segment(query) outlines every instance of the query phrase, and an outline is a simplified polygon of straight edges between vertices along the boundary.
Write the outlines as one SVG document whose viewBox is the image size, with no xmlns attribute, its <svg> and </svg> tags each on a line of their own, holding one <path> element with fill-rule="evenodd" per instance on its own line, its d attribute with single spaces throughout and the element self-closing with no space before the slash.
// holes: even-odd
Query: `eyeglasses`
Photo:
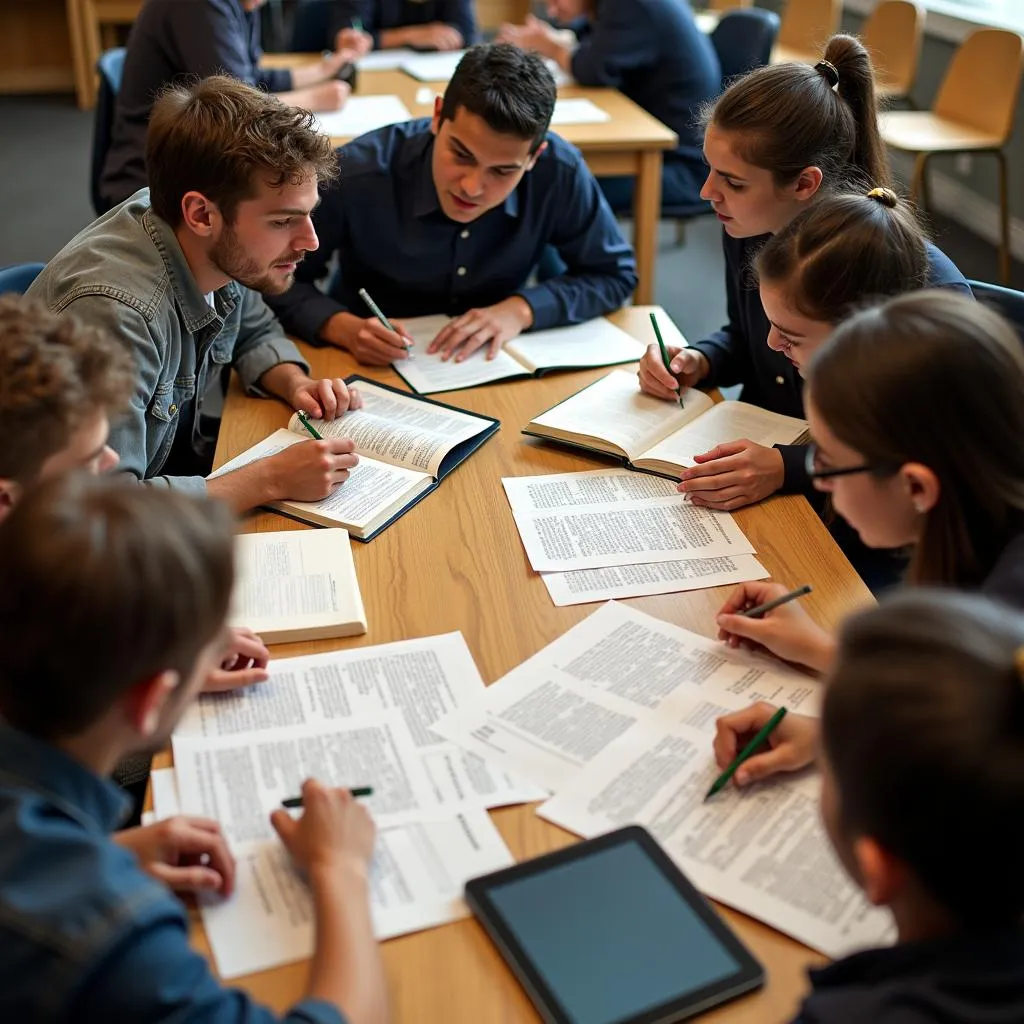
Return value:
<svg viewBox="0 0 1024 1024">
<path fill-rule="evenodd" d="M 805 463 L 806 473 L 811 480 L 819 480 L 867 472 L 884 472 L 887 468 L 876 464 L 864 463 L 854 466 L 834 468 L 821 466 L 817 445 L 810 443 L 806 447 Z"/>
</svg>

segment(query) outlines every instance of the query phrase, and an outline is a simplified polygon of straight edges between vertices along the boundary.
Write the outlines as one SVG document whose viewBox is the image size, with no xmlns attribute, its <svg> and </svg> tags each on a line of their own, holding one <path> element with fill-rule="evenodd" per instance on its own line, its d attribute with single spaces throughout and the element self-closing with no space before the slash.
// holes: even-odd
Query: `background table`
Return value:
<svg viewBox="0 0 1024 1024">
<path fill-rule="evenodd" d="M 501 430 L 444 481 L 438 489 L 370 544 L 352 543 L 370 630 L 364 637 L 274 646 L 275 658 L 461 630 L 487 684 L 494 681 L 596 609 L 597 605 L 554 607 L 541 580 L 529 566 L 500 484 L 500 477 L 593 469 L 609 463 L 520 436 L 520 429 L 534 416 L 609 371 L 601 369 L 488 386 L 437 397 L 456 405 L 501 418 Z M 467 920 L 386 942 L 383 949 L 396 1024 L 513 1024 L 538 1021 L 531 1005 L 475 921 Z M 811 582 L 815 588 L 804 604 L 822 625 L 831 625 L 872 598 L 802 497 L 777 497 L 736 515 L 772 576 L 789 585 Z M 805 988 L 804 968 L 822 959 L 790 939 L 736 912 L 722 911 L 767 969 L 768 983 L 763 990 L 700 1019 L 733 1024 L 772 1024 L 789 1018 Z M 248 398 L 233 377 L 217 452 L 218 466 L 287 422 L 289 411 L 278 402 Z M 491 814 L 517 861 L 569 844 L 575 837 L 537 818 L 531 805 L 494 810 Z M 714 615 L 728 588 L 632 599 L 634 607 L 705 635 L 714 635 Z M 295 964 L 242 978 L 242 986 L 264 1002 L 283 1010 L 302 994 L 307 965 Z M 353 372 L 402 387 L 394 371 L 359 368 L 346 352 L 306 348 L 315 375 L 347 375 Z M 609 318 L 646 342 L 650 307 L 621 310 Z M 245 521 L 244 530 L 266 531 L 309 527 L 277 515 L 257 512 Z M 192 937 L 198 949 L 209 950 L 197 915 Z"/>
<path fill-rule="evenodd" d="M 588 98 L 610 115 L 610 120 L 599 124 L 561 125 L 554 130 L 580 149 L 592 173 L 598 176 L 622 175 L 635 178 L 633 243 L 637 258 L 638 280 L 635 301 L 647 304 L 653 300 L 658 229 L 661 205 L 662 154 L 679 143 L 675 133 L 616 90 L 573 85 L 561 87 L 557 94 L 563 98 Z M 415 118 L 431 116 L 434 103 L 416 103 L 416 92 L 425 87 L 437 94 L 443 93 L 446 82 L 422 83 L 401 71 L 367 71 L 358 73 L 356 95 L 397 95 Z M 262 61 L 265 67 L 288 67 L 320 58 L 306 54 L 267 54 Z M 332 139 L 337 146 L 349 140 L 346 136 Z"/>
</svg>

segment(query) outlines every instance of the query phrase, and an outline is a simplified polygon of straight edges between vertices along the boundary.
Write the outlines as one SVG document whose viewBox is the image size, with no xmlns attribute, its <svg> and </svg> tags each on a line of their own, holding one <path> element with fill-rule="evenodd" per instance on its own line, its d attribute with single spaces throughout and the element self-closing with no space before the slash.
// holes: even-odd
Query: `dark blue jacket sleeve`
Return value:
<svg viewBox="0 0 1024 1024">
<path fill-rule="evenodd" d="M 581 85 L 619 88 L 622 83 L 624 70 L 652 65 L 658 57 L 658 37 L 646 6 L 627 0 L 621 0 L 601 12 L 601 17 L 592 23 L 591 30 L 583 34 L 571 62 L 572 75 Z"/>
<path fill-rule="evenodd" d="M 438 7 L 438 20 L 455 28 L 461 33 L 465 46 L 469 46 L 476 42 L 478 35 L 473 0 L 439 0 Z"/>
<path fill-rule="evenodd" d="M 813 489 L 813 483 L 807 473 L 806 466 L 806 460 L 807 446 L 802 444 L 782 445 L 774 445 L 782 456 L 784 467 L 784 481 L 779 493 L 810 493 Z"/>
<path fill-rule="evenodd" d="M 375 48 L 380 48 L 380 31 L 385 28 L 405 27 L 400 24 L 382 24 L 377 5 L 373 0 L 336 0 L 334 13 L 331 22 L 331 46 L 338 31 L 352 26 L 357 18 L 361 22 L 362 28 L 372 36 Z M 426 20 L 449 24 L 460 32 L 466 46 L 472 45 L 478 37 L 473 0 L 435 0 L 435 16 Z"/>
</svg>

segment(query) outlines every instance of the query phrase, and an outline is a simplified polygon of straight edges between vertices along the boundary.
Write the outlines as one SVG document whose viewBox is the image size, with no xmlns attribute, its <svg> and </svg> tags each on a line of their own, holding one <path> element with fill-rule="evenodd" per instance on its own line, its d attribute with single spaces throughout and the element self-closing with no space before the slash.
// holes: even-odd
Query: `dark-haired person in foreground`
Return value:
<svg viewBox="0 0 1024 1024">
<path fill-rule="evenodd" d="M 357 296 L 364 287 L 389 318 L 443 314 L 456 318 L 436 337 L 430 348 L 462 357 L 487 344 L 491 355 L 523 331 L 577 323 L 619 309 L 636 285 L 635 259 L 595 181 L 575 147 L 547 131 L 555 104 L 555 82 L 540 57 L 503 44 L 470 48 L 436 106 L 433 118 L 394 125 L 365 135 L 338 150 L 344 179 L 331 184 L 313 218 L 321 247 L 296 270 L 294 287 L 282 295 L 266 297 L 289 331 L 306 340 L 324 342 L 346 349 L 363 363 L 384 365 L 407 356 L 404 339 L 381 326 Z M 554 246 L 567 266 L 566 273 L 537 284 L 527 283 L 546 245 Z M 325 295 L 316 286 L 336 252 L 340 267 Z"/>
<path fill-rule="evenodd" d="M 212 77 L 188 87 L 169 87 L 156 102 L 146 137 L 150 185 L 77 234 L 46 266 L 28 292 L 57 314 L 73 313 L 87 324 L 102 328 L 131 348 L 137 373 L 127 412 L 112 424 L 110 446 L 119 453 L 121 469 L 150 484 L 210 493 L 243 511 L 277 499 L 320 500 L 337 489 L 357 460 L 352 440 L 341 438 L 307 441 L 207 482 L 220 420 L 201 415 L 200 400 L 220 384 L 223 369 L 232 365 L 251 395 L 277 397 L 294 409 L 332 420 L 360 401 L 341 379 L 311 379 L 306 362 L 273 317 L 260 294 L 288 289 L 297 263 L 318 244 L 310 221 L 320 182 L 337 174 L 336 157 L 327 139 L 312 128 L 312 116 L 232 78 Z"/>
<path fill-rule="evenodd" d="M 222 504 L 176 492 L 161 492 L 109 478 L 72 473 L 33 487 L 0 525 L 0 562 L 5 570 L 0 592 L 0 634 L 19 641 L 0 645 L 0 800 L 0 1020 L 14 1022 L 63 1021 L 216 1024 L 387 1024 L 386 988 L 370 917 L 368 874 L 374 839 L 373 821 L 349 793 L 308 780 L 303 786 L 304 812 L 299 820 L 280 809 L 271 816 L 273 827 L 309 883 L 316 920 L 316 944 L 302 1000 L 280 1018 L 238 990 L 222 988 L 201 955 L 189 948 L 189 915 L 167 887 L 149 876 L 162 862 L 215 876 L 222 895 L 232 894 L 235 864 L 215 822 L 178 818 L 200 834 L 198 845 L 187 846 L 173 830 L 163 845 L 125 848 L 110 837 L 121 822 L 127 799 L 106 777 L 126 755 L 165 747 L 174 727 L 221 656 L 233 580 L 233 522 Z"/>
</svg>

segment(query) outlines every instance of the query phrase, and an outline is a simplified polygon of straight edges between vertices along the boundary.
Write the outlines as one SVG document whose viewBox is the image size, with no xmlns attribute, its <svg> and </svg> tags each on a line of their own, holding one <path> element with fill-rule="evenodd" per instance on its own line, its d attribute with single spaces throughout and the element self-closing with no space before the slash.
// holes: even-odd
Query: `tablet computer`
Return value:
<svg viewBox="0 0 1024 1024">
<path fill-rule="evenodd" d="M 632 826 L 467 882 L 465 899 L 527 992 L 543 1020 L 552 1024 L 662 1024 L 683 1020 L 763 985 L 765 971 L 644 828 Z"/>
</svg>

